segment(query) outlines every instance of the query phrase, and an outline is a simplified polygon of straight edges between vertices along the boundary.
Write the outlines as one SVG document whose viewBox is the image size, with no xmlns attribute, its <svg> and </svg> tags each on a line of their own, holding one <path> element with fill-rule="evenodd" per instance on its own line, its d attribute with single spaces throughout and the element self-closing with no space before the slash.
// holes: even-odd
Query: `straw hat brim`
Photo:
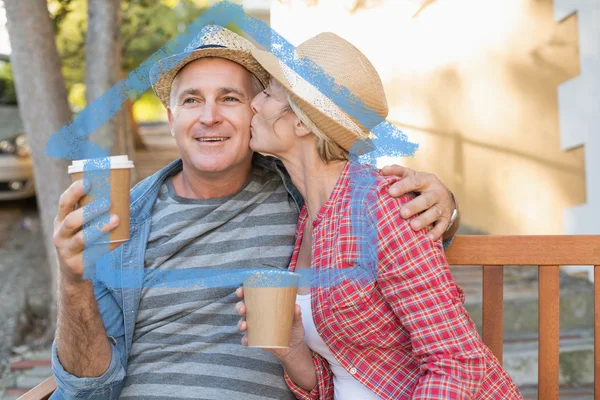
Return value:
<svg viewBox="0 0 600 400">
<path fill-rule="evenodd" d="M 175 55 L 161 60 L 152 67 L 151 75 L 160 75 L 153 86 L 155 93 L 163 105 L 168 108 L 170 105 L 170 94 L 172 84 L 177 74 L 189 63 L 196 60 L 207 57 L 217 57 L 229 60 L 241 65 L 258 78 L 265 88 L 269 83 L 269 75 L 265 70 L 254 58 L 250 52 L 240 50 L 224 48 L 206 48 L 195 50 L 191 52 L 173 67 L 165 72 L 160 69 L 166 69 L 165 65 L 169 65 L 176 57 L 181 58 L 182 54 Z"/>
<path fill-rule="evenodd" d="M 277 57 L 271 53 L 257 49 L 253 49 L 252 54 L 258 63 L 277 81 L 281 84 L 316 126 L 326 135 L 341 147 L 350 152 L 350 149 L 357 139 L 364 139 L 370 135 L 354 117 L 348 115 L 364 132 L 363 138 L 355 132 L 347 128 L 316 108 L 307 100 L 296 94 L 287 79 Z M 363 154 L 366 150 L 361 150 L 362 145 L 353 150 Z"/>
</svg>

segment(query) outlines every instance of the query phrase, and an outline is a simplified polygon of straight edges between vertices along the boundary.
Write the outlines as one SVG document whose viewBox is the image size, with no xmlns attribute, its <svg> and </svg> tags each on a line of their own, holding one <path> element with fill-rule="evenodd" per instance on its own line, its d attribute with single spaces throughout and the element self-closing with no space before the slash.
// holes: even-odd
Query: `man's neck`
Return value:
<svg viewBox="0 0 600 400">
<path fill-rule="evenodd" d="M 182 171 L 173 176 L 172 181 L 175 192 L 180 197 L 192 199 L 207 199 L 225 197 L 233 194 L 239 191 L 247 181 L 251 172 L 252 166 L 251 160 L 249 160 L 247 166 L 240 166 L 227 171 L 214 172 L 194 171 L 186 167 L 184 162 Z"/>
</svg>

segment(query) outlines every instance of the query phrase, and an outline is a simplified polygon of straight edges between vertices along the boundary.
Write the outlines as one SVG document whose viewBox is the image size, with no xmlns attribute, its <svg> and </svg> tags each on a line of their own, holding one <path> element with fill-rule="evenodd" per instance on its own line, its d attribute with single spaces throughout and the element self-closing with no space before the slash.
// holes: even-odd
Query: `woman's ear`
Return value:
<svg viewBox="0 0 600 400">
<path fill-rule="evenodd" d="M 294 122 L 295 126 L 295 132 L 296 136 L 301 137 L 303 137 L 307 135 L 312 133 L 312 130 L 305 125 L 300 119 L 296 117 Z"/>
</svg>

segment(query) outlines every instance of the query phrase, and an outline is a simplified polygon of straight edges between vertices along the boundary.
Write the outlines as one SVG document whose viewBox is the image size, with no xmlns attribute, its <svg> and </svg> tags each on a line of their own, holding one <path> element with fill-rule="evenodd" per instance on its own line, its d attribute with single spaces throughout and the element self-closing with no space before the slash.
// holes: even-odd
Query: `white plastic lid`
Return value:
<svg viewBox="0 0 600 400">
<path fill-rule="evenodd" d="M 74 160 L 68 168 L 68 173 L 71 174 L 76 173 L 83 172 L 85 163 L 88 163 L 86 170 L 102 170 L 107 158 L 110 162 L 110 169 L 121 169 L 134 168 L 134 163 L 129 159 L 127 155 L 120 155 L 111 157 L 92 159 L 78 160 Z"/>
</svg>

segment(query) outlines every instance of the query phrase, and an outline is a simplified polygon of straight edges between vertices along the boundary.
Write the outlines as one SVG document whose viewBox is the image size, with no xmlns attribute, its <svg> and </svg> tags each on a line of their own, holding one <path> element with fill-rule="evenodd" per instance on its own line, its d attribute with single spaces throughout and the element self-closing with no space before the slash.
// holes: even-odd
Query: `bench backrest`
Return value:
<svg viewBox="0 0 600 400">
<path fill-rule="evenodd" d="M 482 303 L 483 319 L 482 332 L 483 340 L 501 362 L 503 353 L 503 266 L 528 265 L 539 265 L 539 331 L 538 398 L 545 400 L 559 400 L 559 331 L 560 301 L 559 286 L 559 265 L 594 265 L 594 399 L 600 400 L 600 236 L 582 236 L 457 236 L 447 253 L 447 261 L 452 265 L 483 266 L 483 296 Z M 46 399 L 56 387 L 55 380 L 51 377 L 21 398 L 25 399 Z"/>
<path fill-rule="evenodd" d="M 538 398 L 545 400 L 559 400 L 559 319 L 560 313 L 559 266 L 570 265 L 594 265 L 594 399 L 600 400 L 600 235 L 572 235 L 570 236 L 457 236 L 447 252 L 447 260 L 450 265 L 483 266 L 482 303 L 482 339 L 501 363 L 503 352 L 503 270 L 505 266 L 535 265 L 539 267 L 539 305 L 538 390 Z"/>
</svg>

